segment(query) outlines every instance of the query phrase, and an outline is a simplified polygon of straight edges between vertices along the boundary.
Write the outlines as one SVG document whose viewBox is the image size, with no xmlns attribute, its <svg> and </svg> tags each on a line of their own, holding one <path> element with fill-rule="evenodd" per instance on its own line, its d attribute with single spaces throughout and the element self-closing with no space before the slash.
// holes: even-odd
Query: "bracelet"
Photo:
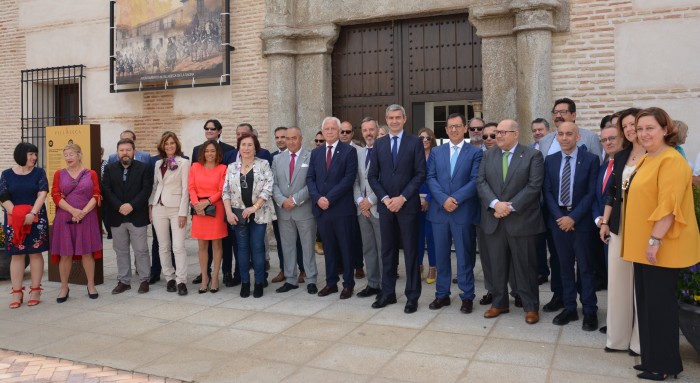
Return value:
<svg viewBox="0 0 700 383">
<path fill-rule="evenodd" d="M 660 242 L 662 239 L 663 238 L 659 238 L 652 236 L 649 237 L 652 239 Z"/>
<path fill-rule="evenodd" d="M 601 222 L 600 225 L 603 226 L 608 226 L 608 223 L 606 222 Z"/>
<path fill-rule="evenodd" d="M 600 222 L 601 225 L 608 225 L 609 222 L 607 221 L 609 220 L 601 219 Z"/>
</svg>

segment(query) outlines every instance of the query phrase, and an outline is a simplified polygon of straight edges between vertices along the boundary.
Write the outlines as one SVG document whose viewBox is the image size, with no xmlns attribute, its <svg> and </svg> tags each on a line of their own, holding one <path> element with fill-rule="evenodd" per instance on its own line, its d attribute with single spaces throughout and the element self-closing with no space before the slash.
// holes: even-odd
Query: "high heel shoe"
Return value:
<svg viewBox="0 0 700 383">
<path fill-rule="evenodd" d="M 209 290 L 211 283 L 211 279 L 209 279 L 205 288 L 204 289 L 200 288 L 198 291 L 199 294 L 203 294 L 209 291 Z"/>
<path fill-rule="evenodd" d="M 667 377 L 671 376 L 667 374 L 666 374 L 650 372 L 649 371 L 645 371 L 637 375 L 638 378 L 647 380 L 658 381 L 665 381 Z M 677 373 L 672 376 L 677 379 Z"/>
<path fill-rule="evenodd" d="M 424 265 L 421 264 L 419 268 L 420 274 L 420 279 L 423 280 L 424 278 Z"/>
<path fill-rule="evenodd" d="M 639 365 L 634 365 L 633 368 L 638 371 L 646 371 L 645 367 L 644 369 L 642 365 L 643 364 L 637 364 Z"/>
<path fill-rule="evenodd" d="M 210 288 L 209 291 L 211 293 L 217 293 L 219 291 L 218 280 L 218 276 L 217 278 L 217 287 L 215 288 Z M 211 281 L 210 279 L 210 283 L 211 285 Z"/>
<path fill-rule="evenodd" d="M 70 290 L 68 287 L 66 295 L 63 297 L 57 297 L 56 300 L 57 303 L 63 303 L 67 301 L 69 297 L 69 294 Z"/>
<path fill-rule="evenodd" d="M 436 267 L 429 267 L 428 275 L 426 279 L 426 283 L 428 284 L 432 284 L 436 282 Z"/>
<path fill-rule="evenodd" d="M 37 291 L 39 291 L 39 297 L 41 294 L 41 292 L 43 289 L 40 284 L 40 286 L 35 288 L 30 286 L 30 292 L 29 290 L 30 298 L 27 303 L 27 306 L 35 306 L 39 304 L 41 302 L 40 299 L 31 299 L 31 296 L 32 292 Z"/>
<path fill-rule="evenodd" d="M 91 294 L 89 288 L 87 288 L 88 295 L 90 299 L 97 299 L 99 295 L 99 293 L 97 292 L 93 294 L 92 292 Z"/>
<path fill-rule="evenodd" d="M 21 289 L 16 290 L 14 289 L 11 290 L 11 294 L 20 294 L 20 298 L 19 301 L 14 301 L 10 303 L 9 308 L 11 309 L 15 309 L 20 307 L 23 302 L 23 295 L 25 288 L 26 287 L 22 286 Z"/>
</svg>

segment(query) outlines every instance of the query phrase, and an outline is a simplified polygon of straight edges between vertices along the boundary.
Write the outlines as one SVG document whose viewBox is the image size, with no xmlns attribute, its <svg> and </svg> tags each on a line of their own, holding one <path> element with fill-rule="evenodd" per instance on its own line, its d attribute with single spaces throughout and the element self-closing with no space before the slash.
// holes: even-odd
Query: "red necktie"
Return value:
<svg viewBox="0 0 700 383">
<path fill-rule="evenodd" d="M 604 177 L 604 179 L 602 184 L 602 188 L 601 192 L 604 192 L 609 178 L 610 177 L 614 162 L 614 160 L 609 160 L 608 164 Z"/>
<path fill-rule="evenodd" d="M 326 161 L 326 170 L 328 171 L 329 168 L 331 163 L 332 155 L 332 150 L 333 146 L 328 146 L 327 150 Z"/>
<path fill-rule="evenodd" d="M 291 181 L 293 176 L 295 164 L 295 158 L 296 154 L 295 153 L 291 153 L 291 158 L 289 166 L 289 177 L 291 183 Z"/>
</svg>

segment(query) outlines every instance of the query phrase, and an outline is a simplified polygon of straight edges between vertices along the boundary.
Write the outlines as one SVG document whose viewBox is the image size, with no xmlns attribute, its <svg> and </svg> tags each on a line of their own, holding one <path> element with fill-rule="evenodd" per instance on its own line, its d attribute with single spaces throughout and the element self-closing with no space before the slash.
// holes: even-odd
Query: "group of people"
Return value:
<svg viewBox="0 0 700 383">
<path fill-rule="evenodd" d="M 274 132 L 279 149 L 274 155 L 263 149 L 250 123 L 238 125 L 236 148 L 219 140 L 223 127 L 216 119 L 204 123 L 205 142 L 194 148 L 191 159 L 184 157 L 178 135 L 166 131 L 159 141 L 157 159 L 135 150 L 135 133 L 125 130 L 117 144 L 117 154 L 104 165 L 101 177 L 83 166 L 80 146 L 68 144 L 63 151 L 66 167 L 55 173 L 51 196 L 58 207 L 50 244 L 44 201 L 50 191 L 44 170 L 36 167 L 37 147 L 21 142 L 14 151 L 17 165 L 4 171 L 0 180 L 0 199 L 6 212 L 7 243 L 12 259 L 12 309 L 22 305 L 24 254 L 30 254 L 32 283 L 28 305 L 39 304 L 44 250 L 58 261 L 62 284 L 56 301 L 65 302 L 69 297 L 68 278 L 73 258 L 82 258 L 90 299 L 99 297 L 94 285 L 94 259 L 101 257 L 102 244 L 96 209 L 102 202 L 117 258 L 117 295 L 131 288 L 131 246 L 142 293 L 160 278 L 161 268 L 170 292 L 186 295 L 187 264 L 185 246 L 187 215 L 192 215 L 192 237 L 197 239 L 200 270 L 198 294 L 220 291 L 219 270 L 226 286 L 241 285 L 240 297 L 261 297 L 268 284 L 265 255 L 267 225 L 274 222 L 280 256 L 279 293 L 289 292 L 305 281 L 308 293 L 324 297 L 338 292 L 341 300 L 353 297 L 357 272 L 366 266 L 367 284 L 356 296 L 376 296 L 370 307 L 380 308 L 397 303 L 396 289 L 400 248 L 405 266 L 405 313 L 416 313 L 424 275 L 423 258 L 427 244 L 429 264 L 426 282 L 436 284 L 436 294 L 428 309 L 436 310 L 452 304 L 451 284 L 458 284 L 461 313 L 471 314 L 476 297 L 474 271 L 478 245 L 487 292 L 478 303 L 491 306 L 483 315 L 491 319 L 509 312 L 511 294 L 530 325 L 539 322 L 539 285 L 547 281 L 550 267 L 553 297 L 542 310 L 559 312 L 552 322 L 559 326 L 578 320 L 577 297 L 582 303 L 583 331 L 598 330 L 595 265 L 597 237 L 606 245 L 609 296 L 606 351 L 641 354 L 640 378 L 658 380 L 683 371 L 678 348 L 678 318 L 674 288 L 679 269 L 700 262 L 700 237 L 693 210 L 691 167 L 675 147 L 679 130 L 662 108 L 628 109 L 615 114 L 599 135 L 576 125 L 576 105 L 568 98 L 555 101 L 552 112 L 554 132 L 545 118 L 532 122 L 534 145 L 521 145 L 519 124 L 512 119 L 490 124 L 458 114 L 448 115 L 445 130 L 449 142 L 437 146 L 434 131 L 424 128 L 414 135 L 403 129 L 408 119 L 402 105 L 390 105 L 386 110 L 387 135 L 372 116 L 363 119 L 360 126 L 364 147 L 352 142 L 353 126 L 332 116 L 324 119 L 312 150 L 304 148 L 302 132 L 298 127 L 279 128 Z M 325 257 L 325 286 L 319 290 L 314 245 L 320 239 Z M 148 253 L 146 231 L 149 223 L 153 225 L 155 250 L 152 263 Z M 452 250 L 456 257 L 456 271 L 452 272 Z"/>
</svg>

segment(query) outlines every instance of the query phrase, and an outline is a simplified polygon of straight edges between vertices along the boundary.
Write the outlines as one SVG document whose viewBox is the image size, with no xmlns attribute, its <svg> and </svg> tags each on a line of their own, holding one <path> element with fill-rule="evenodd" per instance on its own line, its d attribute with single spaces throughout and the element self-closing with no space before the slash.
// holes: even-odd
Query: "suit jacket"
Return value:
<svg viewBox="0 0 700 383">
<path fill-rule="evenodd" d="M 406 198 L 406 202 L 397 214 L 418 214 L 420 210 L 419 188 L 426 178 L 426 162 L 422 140 L 416 136 L 404 131 L 400 142 L 396 167 L 393 166 L 391 151 L 391 133 L 376 140 L 371 156 L 371 165 L 368 174 L 368 181 L 380 202 L 386 196 L 393 198 L 401 195 Z M 384 204 L 378 203 L 378 213 L 390 213 Z"/>
<path fill-rule="evenodd" d="M 603 187 L 603 181 L 608 164 L 608 161 L 604 161 L 600 166 L 598 170 L 598 174 L 596 180 L 595 193 L 595 200 L 593 204 L 592 213 L 592 218 L 595 224 L 595 218 L 603 216 L 607 191 L 613 180 L 612 171 L 606 184 Z"/>
<path fill-rule="evenodd" d="M 501 148 L 495 147 L 484 152 L 477 181 L 478 194 L 481 201 L 481 226 L 486 234 L 493 234 L 499 224 L 503 224 L 507 233 L 513 236 L 527 236 L 539 234 L 545 231 L 539 201 L 544 179 L 544 162 L 541 152 L 523 145 L 517 144 L 509 165 L 505 181 L 503 179 L 502 160 L 503 156 Z M 505 217 L 499 219 L 494 216 L 494 210 L 489 205 L 495 199 L 504 202 L 510 202 L 515 210 Z"/>
<path fill-rule="evenodd" d="M 591 231 L 597 228 L 591 219 L 592 209 L 595 198 L 595 186 L 600 162 L 597 156 L 579 148 L 577 155 L 575 173 L 573 179 L 573 193 L 571 197 L 571 210 L 568 215 L 575 221 L 575 231 Z M 556 220 L 563 217 L 559 203 L 560 181 L 560 170 L 563 157 L 563 152 L 558 152 L 547 157 L 545 161 L 545 178 L 543 188 L 544 201 L 549 213 L 548 226 L 552 229 L 558 229 Z"/>
<path fill-rule="evenodd" d="M 426 182 L 430 191 L 432 202 L 428 206 L 427 218 L 430 222 L 439 223 L 446 223 L 451 221 L 461 225 L 472 224 L 478 224 L 480 219 L 480 211 L 479 200 L 476 186 L 479 168 L 483 155 L 483 151 L 467 143 L 463 144 L 457 159 L 453 174 L 450 176 L 450 160 L 452 153 L 452 144 L 449 142 L 432 149 L 428 163 L 427 178 Z M 459 207 L 451 213 L 444 210 L 443 205 L 449 196 L 455 198 Z"/>
<path fill-rule="evenodd" d="M 151 163 L 150 162 L 151 155 L 147 152 L 140 151 L 136 151 L 134 158 L 136 160 L 147 164 Z M 108 163 L 109 164 L 114 162 L 118 162 L 119 160 L 117 153 L 112 153 L 108 158 L 107 164 Z"/>
<path fill-rule="evenodd" d="M 327 146 L 323 145 L 316 148 L 312 151 L 307 176 L 307 184 L 309 193 L 313 202 L 312 210 L 315 217 L 325 216 L 330 217 L 340 217 L 353 216 L 357 213 L 353 197 L 353 187 L 357 173 L 357 153 L 355 149 L 347 144 L 337 141 L 334 146 L 332 159 L 329 169 L 326 171 L 326 156 Z M 325 196 L 331 204 L 327 210 L 323 210 L 317 205 L 317 201 Z"/>
<path fill-rule="evenodd" d="M 190 167 L 190 161 L 179 156 L 174 157 L 178 167 L 174 170 L 167 169 L 164 176 L 160 170 L 163 160 L 159 159 L 156 163 L 153 178 L 153 183 L 152 192 L 149 201 L 149 205 L 156 205 L 160 202 L 163 206 L 179 208 L 178 216 L 184 217 L 188 216 L 189 206 L 188 178 Z"/>
<path fill-rule="evenodd" d="M 368 171 L 372 164 L 371 161 L 366 168 L 365 165 L 367 149 L 359 147 L 360 148 L 356 148 L 358 160 L 358 168 L 357 175 L 353 189 L 353 196 L 356 203 L 359 198 L 368 198 L 372 205 L 370 212 L 373 217 L 380 218 L 377 209 L 377 197 L 370 185 L 368 181 Z M 358 206 L 357 213 L 358 216 L 362 213 Z"/>
<path fill-rule="evenodd" d="M 222 163 L 227 166 L 237 161 L 238 151 L 234 148 L 224 154 L 224 158 Z M 256 158 L 264 159 L 264 160 L 268 161 L 268 165 L 271 167 L 272 166 L 273 158 L 269 151 L 261 148 L 256 154 Z"/>
<path fill-rule="evenodd" d="M 311 158 L 311 153 L 307 150 L 303 148 L 297 153 L 292 180 L 289 179 L 289 169 L 291 154 L 288 150 L 282 152 L 274 157 L 272 168 L 274 182 L 273 189 L 273 197 L 276 208 L 278 220 L 305 220 L 313 218 L 312 206 L 306 180 Z M 296 203 L 296 207 L 290 211 L 283 209 L 281 204 L 291 195 Z"/>
<path fill-rule="evenodd" d="M 108 224 L 112 227 L 119 227 L 125 220 L 125 218 L 135 226 L 140 227 L 150 224 L 148 213 L 148 200 L 152 191 L 153 177 L 150 167 L 147 163 L 137 161 L 133 161 L 128 171 L 127 182 L 123 183 L 123 173 L 124 169 L 120 162 L 114 162 L 105 166 L 104 175 L 102 181 L 102 192 L 104 201 L 109 212 L 105 218 Z M 125 217 L 118 210 L 123 203 L 129 203 L 133 207 L 133 211 Z"/>
<path fill-rule="evenodd" d="M 599 135 L 587 129 L 581 128 L 579 130 L 581 137 L 577 144 L 578 147 L 585 145 L 588 152 L 597 155 L 602 160 L 604 152 L 599 139 Z M 548 152 L 557 134 L 556 129 L 554 131 L 549 133 L 540 140 L 540 150 L 545 158 L 548 154 Z"/>
<path fill-rule="evenodd" d="M 612 209 L 608 224 L 611 232 L 617 235 L 618 233 L 621 215 L 621 208 L 623 200 L 622 191 L 622 185 L 623 181 L 622 176 L 626 164 L 632 151 L 633 145 L 630 144 L 614 156 L 614 161 L 613 172 L 610 178 L 610 184 L 606 192 L 605 201 L 605 205 L 611 205 Z"/>
<path fill-rule="evenodd" d="M 229 152 L 237 150 L 232 146 L 223 142 L 224 141 L 219 141 L 219 144 L 225 157 Z M 199 150 L 202 145 L 201 144 L 196 146 L 193 149 L 192 156 L 190 157 L 192 163 L 198 161 L 198 154 Z M 234 154 L 234 160 L 231 162 L 235 162 L 235 156 Z M 228 165 L 227 163 L 224 164 Z"/>
</svg>

